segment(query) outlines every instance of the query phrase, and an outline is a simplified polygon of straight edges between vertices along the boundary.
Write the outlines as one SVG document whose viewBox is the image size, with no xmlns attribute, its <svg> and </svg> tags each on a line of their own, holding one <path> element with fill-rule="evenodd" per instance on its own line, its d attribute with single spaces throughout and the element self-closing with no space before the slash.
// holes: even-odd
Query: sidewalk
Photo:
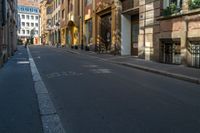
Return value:
<svg viewBox="0 0 200 133">
<path fill-rule="evenodd" d="M 1 107 L 0 114 L 0 133 L 43 133 L 42 124 L 40 117 L 37 99 L 34 89 L 34 85 L 33 82 L 30 68 L 29 61 L 26 49 L 22 46 L 20 46 L 14 56 L 9 59 L 0 70 L 0 103 Z"/>
<path fill-rule="evenodd" d="M 139 59 L 132 56 L 122 56 L 116 55 L 116 56 L 109 54 L 98 54 L 94 52 L 88 51 L 71 49 L 67 49 L 67 51 L 70 51 L 74 53 L 85 54 L 92 56 L 94 56 L 103 60 L 106 61 L 117 64 L 123 65 L 125 66 L 134 68 L 150 72 L 167 76 L 194 83 L 200 84 L 200 69 L 189 67 L 182 65 L 177 65 L 167 64 L 151 61 L 147 61 L 143 59 Z"/>
</svg>

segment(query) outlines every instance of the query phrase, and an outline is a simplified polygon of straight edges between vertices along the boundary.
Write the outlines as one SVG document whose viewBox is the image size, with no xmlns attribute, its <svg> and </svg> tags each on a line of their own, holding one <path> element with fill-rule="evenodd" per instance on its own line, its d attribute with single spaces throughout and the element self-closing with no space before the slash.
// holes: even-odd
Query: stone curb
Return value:
<svg viewBox="0 0 200 133">
<path fill-rule="evenodd" d="M 128 63 L 120 62 L 109 61 L 109 62 L 125 66 L 138 69 L 143 70 L 148 72 L 152 72 L 153 73 L 162 75 L 174 78 L 185 81 L 193 83 L 200 84 L 200 79 L 191 77 L 184 75 L 172 73 L 165 71 L 155 69 L 151 68 L 145 67 L 138 65 Z"/>
<path fill-rule="evenodd" d="M 167 76 L 173 78 L 174 78 L 185 81 L 193 83 L 200 84 L 200 79 L 192 77 L 186 76 L 187 75 L 177 74 L 165 71 L 155 69 L 146 67 L 139 65 L 132 64 L 130 63 L 118 62 L 114 61 L 110 61 L 106 59 L 104 59 L 100 57 L 95 57 L 102 60 L 101 61 L 109 62 L 112 63 L 125 66 L 138 69 L 145 71 L 150 72 L 157 74 L 164 75 L 162 76 Z M 70 52 L 77 54 L 81 54 L 76 52 L 75 52 L 71 50 L 69 50 L 69 52 L 72 51 Z"/>
<path fill-rule="evenodd" d="M 52 101 L 50 97 L 47 89 L 38 71 L 34 61 L 30 52 L 29 48 L 27 46 L 27 53 L 28 51 L 30 65 L 32 76 L 34 82 L 34 86 L 38 101 L 38 105 L 39 107 L 42 124 L 43 128 L 43 132 L 46 133 L 65 133 L 65 131 L 63 127 L 59 117 L 54 106 Z"/>
</svg>

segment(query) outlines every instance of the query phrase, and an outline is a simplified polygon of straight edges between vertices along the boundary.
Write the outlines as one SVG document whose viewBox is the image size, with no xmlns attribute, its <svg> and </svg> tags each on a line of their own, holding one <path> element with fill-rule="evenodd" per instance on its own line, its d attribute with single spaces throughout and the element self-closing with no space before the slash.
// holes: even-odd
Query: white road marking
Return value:
<svg viewBox="0 0 200 133">
<path fill-rule="evenodd" d="M 31 62 L 27 61 L 17 61 L 17 64 L 29 64 Z"/>
<path fill-rule="evenodd" d="M 97 65 L 83 65 L 83 67 L 90 68 L 97 68 L 99 66 Z"/>
<path fill-rule="evenodd" d="M 108 74 L 112 73 L 110 69 L 91 69 L 92 72 L 98 74 Z"/>
<path fill-rule="evenodd" d="M 84 74 L 82 73 L 75 72 L 71 71 L 67 71 L 69 72 L 56 72 L 45 75 L 48 76 L 46 77 L 50 79 L 53 78 L 65 77 L 72 76 L 80 76 Z"/>
<path fill-rule="evenodd" d="M 50 97 L 46 87 L 38 71 L 34 61 L 31 54 L 29 50 L 29 48 L 27 48 L 27 53 L 28 51 L 30 65 L 33 78 L 35 91 L 36 91 L 38 101 L 40 112 L 43 128 L 44 133 L 65 133 L 65 131 L 63 127 L 59 117 L 54 106 L 52 101 Z"/>
</svg>

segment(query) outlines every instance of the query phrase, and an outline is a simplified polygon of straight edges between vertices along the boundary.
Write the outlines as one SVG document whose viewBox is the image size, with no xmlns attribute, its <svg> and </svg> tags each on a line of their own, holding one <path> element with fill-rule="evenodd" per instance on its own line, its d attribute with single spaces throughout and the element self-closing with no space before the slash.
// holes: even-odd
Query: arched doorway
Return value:
<svg viewBox="0 0 200 133">
<path fill-rule="evenodd" d="M 68 47 L 69 46 L 73 48 L 78 46 L 78 29 L 74 22 L 73 21 L 69 21 L 68 24 L 67 32 L 67 36 L 68 40 L 67 38 Z"/>
</svg>

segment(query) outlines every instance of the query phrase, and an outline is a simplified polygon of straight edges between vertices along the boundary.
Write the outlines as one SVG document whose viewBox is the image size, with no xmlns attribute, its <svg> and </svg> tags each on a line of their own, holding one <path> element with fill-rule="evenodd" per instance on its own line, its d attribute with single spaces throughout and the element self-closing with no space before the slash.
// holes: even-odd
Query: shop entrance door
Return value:
<svg viewBox="0 0 200 133">
<path fill-rule="evenodd" d="M 173 62 L 173 45 L 170 43 L 165 43 L 164 47 L 164 51 L 165 63 L 172 64 Z"/>
<path fill-rule="evenodd" d="M 173 45 L 172 44 L 174 43 L 167 43 L 164 41 L 163 41 L 160 46 L 160 62 L 165 63 L 172 64 L 173 62 Z"/>
<path fill-rule="evenodd" d="M 100 45 L 104 45 L 99 47 L 103 48 L 105 51 L 110 51 L 111 49 L 111 14 L 107 14 L 102 16 L 101 15 L 100 21 L 100 25 L 99 23 L 100 29 L 100 34 L 99 32 L 100 36 Z"/>
<path fill-rule="evenodd" d="M 200 68 L 200 42 L 198 41 L 191 41 L 188 46 L 188 48 L 192 58 L 191 60 L 192 62 L 192 66 L 198 68 Z"/>
<path fill-rule="evenodd" d="M 139 16 L 137 15 L 135 15 L 131 17 L 131 55 L 138 56 L 138 42 L 139 28 Z"/>
</svg>

